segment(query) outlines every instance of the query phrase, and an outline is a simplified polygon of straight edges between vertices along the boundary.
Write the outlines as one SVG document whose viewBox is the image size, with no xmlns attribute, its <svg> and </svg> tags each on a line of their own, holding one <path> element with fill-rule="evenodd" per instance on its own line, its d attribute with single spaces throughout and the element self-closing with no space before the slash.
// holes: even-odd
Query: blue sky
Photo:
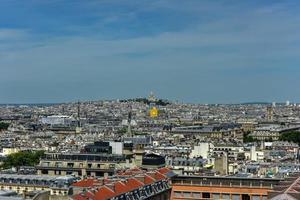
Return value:
<svg viewBox="0 0 300 200">
<path fill-rule="evenodd" d="M 110 0 L 88 1 L 71 0 L 67 1 L 57 0 L 42 1 L 36 0 L 21 1 L 11 0 L 2 0 L 0 7 L 0 103 L 23 103 L 62 102 L 67 101 L 127 98 L 146 96 L 152 91 L 159 97 L 186 102 L 203 103 L 231 103 L 255 101 L 289 101 L 300 102 L 300 94 L 297 90 L 300 83 L 300 4 L 297 0 L 293 1 L 228 0 L 224 1 L 186 0 Z"/>
</svg>

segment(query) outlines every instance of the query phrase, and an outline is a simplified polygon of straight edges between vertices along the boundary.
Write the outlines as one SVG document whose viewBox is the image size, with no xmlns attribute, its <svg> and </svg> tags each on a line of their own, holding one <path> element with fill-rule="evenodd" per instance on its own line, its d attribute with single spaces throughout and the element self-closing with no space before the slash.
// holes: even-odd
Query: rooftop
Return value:
<svg viewBox="0 0 300 200">
<path fill-rule="evenodd" d="M 148 171 L 142 170 L 138 168 L 135 168 L 123 171 L 120 171 L 115 177 L 99 179 L 88 179 L 82 180 L 71 185 L 75 187 L 85 188 L 89 188 L 87 191 L 83 191 L 71 197 L 75 200 L 80 200 L 85 199 L 88 197 L 92 199 L 103 200 L 113 198 L 113 197 L 118 199 L 118 197 L 126 195 L 132 195 L 132 199 L 140 199 L 141 196 L 154 195 L 153 191 L 161 192 L 170 189 L 168 183 L 168 179 L 175 175 L 171 170 L 167 168 L 163 168 L 153 171 Z M 152 192 L 147 193 L 146 189 L 147 190 L 152 190 Z M 152 187 L 157 187 L 156 190 L 150 188 Z M 136 192 L 130 193 L 136 190 Z"/>
</svg>

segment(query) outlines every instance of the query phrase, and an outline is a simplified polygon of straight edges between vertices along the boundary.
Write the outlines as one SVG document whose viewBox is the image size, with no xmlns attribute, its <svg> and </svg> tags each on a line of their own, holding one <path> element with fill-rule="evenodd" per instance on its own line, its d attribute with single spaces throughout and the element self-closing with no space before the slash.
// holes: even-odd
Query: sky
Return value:
<svg viewBox="0 0 300 200">
<path fill-rule="evenodd" d="M 300 83 L 300 2 L 296 0 L 292 1 L 260 0 L 214 0 L 97 0 L 42 0 L 2 0 L 0 6 L 0 103 L 50 103 L 83 100 L 116 99 L 146 97 L 152 90 L 156 97 L 190 103 L 233 103 L 258 101 L 281 102 L 288 100 L 292 102 L 300 102 L 300 94 L 298 90 Z"/>
</svg>

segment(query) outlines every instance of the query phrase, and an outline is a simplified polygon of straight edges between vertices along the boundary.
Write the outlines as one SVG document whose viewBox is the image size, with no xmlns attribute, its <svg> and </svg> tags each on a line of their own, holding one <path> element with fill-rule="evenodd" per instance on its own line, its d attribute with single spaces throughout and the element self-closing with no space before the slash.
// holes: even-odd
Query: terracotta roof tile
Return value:
<svg viewBox="0 0 300 200">
<path fill-rule="evenodd" d="M 159 172 L 156 172 L 155 174 L 155 178 L 157 181 L 166 179 L 167 177 Z"/>
<path fill-rule="evenodd" d="M 118 173 L 124 175 L 124 177 L 120 177 L 119 176 L 119 180 L 115 180 L 105 179 L 101 180 L 89 178 L 84 180 L 78 181 L 72 185 L 76 187 L 91 188 L 87 192 L 83 192 L 79 195 L 74 195 L 72 198 L 75 200 L 106 200 L 139 188 L 153 183 L 157 181 L 163 180 L 167 178 L 167 174 L 171 171 L 167 168 L 162 168 L 155 171 L 150 171 L 148 172 L 135 168 L 128 170 Z M 126 181 L 121 181 L 121 178 L 126 178 Z M 125 174 L 130 174 L 129 176 L 125 176 Z"/>
<path fill-rule="evenodd" d="M 148 185 L 153 183 L 154 181 L 155 183 L 155 179 L 152 177 L 148 175 L 145 175 L 144 182 L 144 184 Z"/>
<path fill-rule="evenodd" d="M 95 194 L 90 191 L 87 191 L 85 194 L 85 196 L 91 199 L 93 199 Z"/>
<path fill-rule="evenodd" d="M 124 182 L 120 181 L 116 182 L 114 185 L 115 193 L 119 195 L 120 194 L 122 194 L 130 191 L 130 189 Z"/>
<path fill-rule="evenodd" d="M 101 186 L 95 194 L 94 200 L 106 200 L 115 196 L 116 195 L 115 192 L 106 186 L 102 186 L 102 188 Z"/>
<path fill-rule="evenodd" d="M 163 168 L 158 169 L 159 172 L 163 174 L 165 174 L 171 171 L 169 168 L 165 167 Z"/>
<path fill-rule="evenodd" d="M 135 178 L 128 178 L 126 183 L 127 187 L 131 190 L 130 191 L 140 187 L 144 186 L 144 183 L 143 183 Z"/>
<path fill-rule="evenodd" d="M 95 179 L 89 179 L 91 178 L 87 179 L 86 179 L 73 183 L 72 186 L 77 187 L 91 187 L 95 185 L 95 184 L 99 184 L 100 183 L 99 180 Z"/>
<path fill-rule="evenodd" d="M 81 194 L 76 194 L 78 195 L 75 195 L 71 198 L 74 200 L 89 200 L 89 198 L 87 197 L 82 196 Z"/>
</svg>

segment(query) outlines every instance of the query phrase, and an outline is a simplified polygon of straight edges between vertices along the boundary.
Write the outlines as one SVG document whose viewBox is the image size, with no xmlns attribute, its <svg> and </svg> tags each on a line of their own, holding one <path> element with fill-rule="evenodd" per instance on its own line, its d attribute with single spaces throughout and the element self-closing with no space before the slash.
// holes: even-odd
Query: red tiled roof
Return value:
<svg viewBox="0 0 300 200">
<path fill-rule="evenodd" d="M 145 175 L 144 180 L 144 184 L 148 185 L 156 181 L 155 180 L 155 179 L 148 175 Z"/>
<path fill-rule="evenodd" d="M 103 186 L 99 188 L 97 192 L 95 192 L 95 195 L 94 200 L 106 200 L 115 196 L 116 195 L 115 192 L 106 186 Z"/>
<path fill-rule="evenodd" d="M 116 194 L 122 194 L 127 192 L 130 191 L 130 188 L 128 187 L 127 186 L 124 182 L 120 181 L 116 182 L 114 185 L 114 189 Z"/>
<path fill-rule="evenodd" d="M 89 198 L 94 199 L 94 193 L 93 193 L 89 191 L 88 190 L 85 194 L 85 196 Z"/>
<path fill-rule="evenodd" d="M 74 200 L 89 200 L 89 198 L 88 197 L 84 197 L 80 194 L 76 194 L 78 195 L 75 195 L 71 198 Z"/>
<path fill-rule="evenodd" d="M 133 168 L 131 169 L 130 170 L 130 171 L 135 172 L 142 172 L 144 171 L 139 168 Z"/>
<path fill-rule="evenodd" d="M 155 174 L 155 178 L 157 181 L 166 179 L 167 177 L 159 172 L 156 172 Z"/>
<path fill-rule="evenodd" d="M 99 180 L 95 179 L 88 178 L 90 179 L 86 179 L 73 183 L 72 186 L 77 187 L 91 187 L 95 185 L 95 184 L 99 184 L 100 182 Z"/>
<path fill-rule="evenodd" d="M 144 183 L 143 183 L 135 178 L 129 178 L 125 184 L 126 184 L 130 191 L 140 187 L 144 186 Z"/>
<path fill-rule="evenodd" d="M 123 175 L 132 175 L 134 173 L 130 171 L 127 171 L 122 174 Z"/>
<path fill-rule="evenodd" d="M 165 168 L 161 168 L 157 170 L 161 173 L 164 174 L 165 174 L 171 171 L 169 168 L 163 167 Z"/>
<path fill-rule="evenodd" d="M 86 188 L 91 188 L 86 192 L 82 192 L 81 194 L 75 195 L 72 198 L 75 200 L 107 200 L 111 198 L 128 192 L 153 183 L 157 181 L 163 180 L 167 178 L 166 174 L 171 170 L 167 168 L 162 168 L 155 171 L 146 172 L 137 168 L 132 168 L 134 169 L 127 170 L 120 173 L 125 174 L 130 174 L 131 176 L 126 176 L 126 181 L 117 180 L 103 179 L 99 180 L 90 178 L 82 180 L 72 184 L 72 186 Z M 109 184 L 107 183 L 112 182 Z"/>
</svg>

